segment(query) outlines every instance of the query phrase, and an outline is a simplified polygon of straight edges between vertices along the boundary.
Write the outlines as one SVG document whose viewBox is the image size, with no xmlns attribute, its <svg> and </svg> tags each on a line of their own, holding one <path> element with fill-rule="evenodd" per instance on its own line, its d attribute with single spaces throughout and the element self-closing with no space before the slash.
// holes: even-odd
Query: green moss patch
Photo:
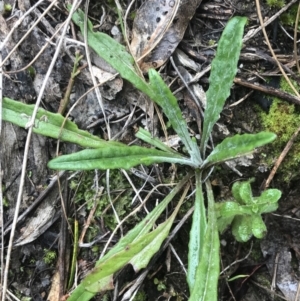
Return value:
<svg viewBox="0 0 300 301">
<path fill-rule="evenodd" d="M 283 0 L 266 0 L 268 6 L 270 6 L 272 8 L 281 8 L 285 6 L 285 1 Z"/>
<path fill-rule="evenodd" d="M 279 156 L 293 134 L 300 125 L 300 108 L 292 104 L 290 104 L 277 98 L 273 98 L 273 102 L 270 109 L 269 113 L 265 113 L 261 109 L 259 114 L 263 130 L 270 131 L 276 134 L 277 138 L 271 145 L 266 147 L 268 164 L 271 167 Z M 278 174 L 283 181 L 288 182 L 293 178 L 299 178 L 300 174 L 300 138 L 298 137 L 288 154 L 285 158 L 278 170 Z M 291 89 L 284 79 L 282 79 L 280 85 L 281 89 L 292 94 Z M 298 91 L 300 87 L 294 81 L 293 83 Z"/>
<path fill-rule="evenodd" d="M 87 210 L 86 215 L 97 204 L 97 208 L 94 214 L 94 218 L 103 218 L 106 227 L 112 230 L 115 228 L 118 223 L 114 214 L 111 208 L 109 195 L 106 189 L 107 187 L 106 174 L 99 171 L 98 178 L 98 183 L 95 183 L 95 175 L 94 171 L 90 171 L 79 174 L 72 179 L 70 186 L 74 193 L 74 200 L 78 208 L 84 206 L 84 210 Z M 132 211 L 132 188 L 120 170 L 111 170 L 109 182 L 111 200 L 120 219 L 122 219 Z M 98 226 L 93 227 L 93 225 L 90 225 L 88 233 L 89 238 L 92 239 L 98 231 Z M 133 217 L 127 221 L 130 222 L 135 223 L 139 220 L 138 217 Z M 97 188 L 103 187 L 102 194 L 97 191 L 96 186 Z"/>
<path fill-rule="evenodd" d="M 299 4 L 295 3 L 284 13 L 280 16 L 280 20 L 284 26 L 285 25 L 286 25 L 294 27 L 298 9 L 298 5 Z M 298 31 L 300 28 L 300 23 L 298 26 Z"/>
</svg>

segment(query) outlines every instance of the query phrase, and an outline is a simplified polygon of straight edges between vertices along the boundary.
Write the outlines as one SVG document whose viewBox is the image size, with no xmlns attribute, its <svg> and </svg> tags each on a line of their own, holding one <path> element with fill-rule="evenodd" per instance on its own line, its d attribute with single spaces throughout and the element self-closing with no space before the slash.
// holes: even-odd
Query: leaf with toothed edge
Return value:
<svg viewBox="0 0 300 301">
<path fill-rule="evenodd" d="M 210 85 L 208 91 L 206 92 L 207 104 L 204 115 L 204 120 L 202 138 L 200 147 L 202 155 L 204 154 L 209 137 L 216 122 L 219 118 L 219 116 L 224 106 L 225 101 L 230 94 L 230 90 L 235 76 L 237 72 L 237 65 L 242 45 L 242 38 L 247 18 L 243 17 L 235 17 L 228 21 L 219 41 L 215 58 L 213 60 L 211 66 L 211 71 L 209 81 Z"/>
</svg>

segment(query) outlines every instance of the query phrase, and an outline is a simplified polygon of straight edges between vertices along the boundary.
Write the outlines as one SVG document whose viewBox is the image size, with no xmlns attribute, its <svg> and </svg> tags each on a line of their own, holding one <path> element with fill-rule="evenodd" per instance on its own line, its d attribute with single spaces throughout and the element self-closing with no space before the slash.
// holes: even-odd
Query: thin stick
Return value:
<svg viewBox="0 0 300 301">
<path fill-rule="evenodd" d="M 10 57 L 14 52 L 28 36 L 33 29 L 41 20 L 49 11 L 56 3 L 56 1 L 53 1 L 47 8 L 43 13 L 36 21 L 26 33 L 20 40 L 13 48 L 6 57 L 3 61 L 1 65 L 2 66 Z"/>
<path fill-rule="evenodd" d="M 300 105 L 300 99 L 286 92 L 280 90 L 273 87 L 260 84 L 256 83 L 252 83 L 248 81 L 244 80 L 240 78 L 235 78 L 234 81 L 235 84 L 238 84 L 242 86 L 250 88 L 254 90 L 262 92 L 285 100 L 291 103 L 298 105 Z"/>
<path fill-rule="evenodd" d="M 299 99 L 300 102 L 300 95 L 294 86 L 291 82 L 281 65 L 277 58 L 277 57 L 271 45 L 269 40 L 265 29 L 265 25 L 263 22 L 263 20 L 261 12 L 260 4 L 259 0 L 255 0 L 257 9 L 257 13 L 259 18 L 262 29 L 263 34 L 267 43 L 269 49 L 272 55 L 272 56 L 276 61 L 277 65 L 285 79 L 288 83 L 292 89 Z"/>
<path fill-rule="evenodd" d="M 233 266 L 236 265 L 236 264 L 246 260 L 250 255 L 252 251 L 253 244 L 251 241 L 251 246 L 249 251 L 246 255 L 246 256 L 240 259 L 238 259 L 233 262 L 225 268 L 220 272 L 220 276 L 222 275 Z"/>
<path fill-rule="evenodd" d="M 87 21 L 88 23 L 87 16 L 88 12 L 89 0 L 87 0 L 86 3 L 85 7 L 84 24 L 84 41 L 85 45 L 86 57 L 92 81 L 95 88 L 96 95 L 98 102 L 103 114 L 103 116 L 107 130 L 108 139 L 110 140 L 111 136 L 111 133 L 109 123 L 107 119 L 107 118 L 104 107 L 103 102 L 102 96 L 100 90 L 97 86 L 97 82 L 94 75 L 92 67 L 92 65 L 90 57 L 88 44 L 87 27 Z"/>
<path fill-rule="evenodd" d="M 84 57 L 81 55 L 80 55 L 79 51 L 76 51 L 75 55 L 75 59 L 73 67 L 67 87 L 66 91 L 63 98 L 61 99 L 58 111 L 61 115 L 63 115 L 68 105 L 70 100 L 70 96 L 75 82 L 75 79 L 79 74 L 84 67 L 85 69 L 85 65 L 80 67 L 79 68 L 79 64 L 80 60 Z"/>
<path fill-rule="evenodd" d="M 0 275 L 0 285 L 4 284 L 3 283 L 3 275 L 4 257 L 4 221 L 3 216 L 4 218 L 3 211 L 3 200 L 2 181 L 2 177 L 1 160 L 1 156 L 0 159 L 0 217 L 1 237 L 1 242 L 2 248 L 1 246 L 0 263 L 1 270 Z M 2 63 L 2 50 L 3 44 L 0 44 L 0 140 L 1 142 L 2 128 L 2 100 L 3 96 L 2 92 L 3 80 L 3 71 L 1 61 Z M 0 17 L 2 20 L 3 18 L 0 14 Z M 1 297 L 1 292 L 0 295 Z"/>
<path fill-rule="evenodd" d="M 31 61 L 25 66 L 20 69 L 16 70 L 12 70 L 4 72 L 7 74 L 12 74 L 17 73 L 23 71 L 27 69 L 36 61 L 49 45 L 51 42 L 61 30 L 65 24 L 65 22 L 63 22 L 49 39 L 47 39 L 45 44 L 43 45 L 39 51 Z M 65 40 L 67 40 L 66 38 Z"/>
<path fill-rule="evenodd" d="M 298 28 L 300 13 L 300 3 L 299 1 L 298 7 L 297 14 L 295 22 L 294 33 L 294 56 L 298 72 L 299 73 L 300 73 L 300 69 L 298 57 L 297 52 L 298 51 L 297 44 L 297 38 Z"/>
<path fill-rule="evenodd" d="M 261 30 L 271 23 L 276 19 L 291 6 L 299 0 L 293 0 L 290 2 L 280 10 L 264 23 L 262 21 L 261 26 L 260 26 L 255 30 L 247 33 L 243 39 L 243 43 L 244 43 L 253 37 Z"/>
<path fill-rule="evenodd" d="M 9 33 L 5 38 L 1 44 L 0 42 L 0 52 L 1 52 L 3 48 L 6 44 L 12 35 L 14 31 L 23 21 L 25 17 L 26 17 L 35 9 L 41 4 L 46 1 L 42 0 L 40 0 L 27 11 L 26 12 L 23 16 L 18 19 L 17 22 L 15 22 L 13 27 Z M 2 62 L 2 64 L 0 66 L 2 67 L 4 62 Z M 56 2 L 55 0 L 54 2 Z"/>
<path fill-rule="evenodd" d="M 130 46 L 130 45 L 127 33 L 127 18 L 130 11 L 131 7 L 136 0 L 132 0 L 128 6 L 126 12 L 125 11 L 124 22 L 124 38 L 129 51 L 134 60 L 135 64 L 135 67 L 140 77 L 144 79 L 143 73 L 142 72 L 137 62 L 137 58 L 134 55 Z M 120 7 L 119 1 L 115 1 L 118 8 L 118 4 Z M 120 22 L 122 21 L 121 19 Z"/>
<path fill-rule="evenodd" d="M 273 272 L 271 287 L 270 289 L 272 293 L 272 300 L 274 300 L 274 294 L 276 287 L 276 280 L 278 268 L 279 257 L 279 253 L 278 251 L 275 257 Z"/>
<path fill-rule="evenodd" d="M 91 210 L 85 223 L 84 224 L 82 231 L 80 235 L 80 237 L 78 241 L 78 245 L 80 246 L 84 243 L 83 242 L 86 232 L 88 229 L 90 225 L 92 220 L 94 217 L 95 212 L 98 206 L 98 203 L 96 202 L 94 202 L 94 204 Z M 99 199 L 101 196 L 103 191 L 103 187 L 101 187 L 101 188 Z"/>
<path fill-rule="evenodd" d="M 4 274 L 2 297 L 2 301 L 6 301 L 6 295 L 8 280 L 8 275 L 14 237 L 18 216 L 22 199 L 24 186 L 25 182 L 27 163 L 29 151 L 30 144 L 33 130 L 34 122 L 46 87 L 47 81 L 54 67 L 57 58 L 58 58 L 64 38 L 68 28 L 68 24 L 70 23 L 72 16 L 80 0 L 74 0 L 74 2 L 69 15 L 67 21 L 60 38 L 58 43 L 52 60 L 48 70 L 46 74 L 45 79 L 39 93 L 36 104 L 34 108 L 30 122 L 27 127 L 29 128 L 25 146 L 22 167 L 22 171 L 20 179 L 20 184 L 16 204 L 14 217 L 12 225 L 12 229 L 9 241 L 7 252 L 6 263 L 5 267 Z M 56 0 L 53 1 L 56 2 Z"/>
<path fill-rule="evenodd" d="M 263 187 L 264 190 L 269 187 L 270 183 L 272 180 L 277 170 L 285 157 L 291 148 L 300 131 L 300 126 L 294 133 L 286 145 L 284 149 L 278 158 L 268 178 Z"/>
</svg>

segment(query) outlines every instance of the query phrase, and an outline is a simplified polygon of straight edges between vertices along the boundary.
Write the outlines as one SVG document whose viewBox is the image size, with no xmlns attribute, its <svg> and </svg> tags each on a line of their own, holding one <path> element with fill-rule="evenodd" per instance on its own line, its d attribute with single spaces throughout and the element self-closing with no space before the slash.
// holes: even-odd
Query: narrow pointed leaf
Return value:
<svg viewBox="0 0 300 301">
<path fill-rule="evenodd" d="M 163 242 L 167 237 L 172 226 L 175 218 L 185 198 L 186 194 L 188 190 L 186 188 L 182 196 L 175 209 L 171 215 L 166 221 L 161 224 L 154 230 L 157 234 L 155 238 L 140 252 L 130 260 L 130 265 L 131 263 L 133 267 L 136 272 L 147 266 L 150 260 L 153 256 L 160 248 Z"/>
<path fill-rule="evenodd" d="M 86 131 L 79 130 L 76 124 L 68 120 L 64 123 L 65 118 L 62 115 L 51 113 L 43 109 L 39 109 L 34 123 L 33 132 L 39 134 L 49 137 L 62 140 L 61 141 L 74 143 L 83 147 L 98 148 L 103 147 L 108 142 L 93 135 Z M 34 105 L 29 105 L 7 98 L 3 98 L 3 110 L 2 119 L 17 125 L 23 128 L 25 128 L 27 124 L 30 120 L 34 109 Z M 115 145 L 122 145 L 121 143 L 115 142 L 111 143 Z"/>
<path fill-rule="evenodd" d="M 134 135 L 138 138 L 163 151 L 172 153 L 178 155 L 178 152 L 177 152 L 173 149 L 165 144 L 159 139 L 155 137 L 152 137 L 151 133 L 148 131 L 142 128 L 139 128 L 138 132 Z"/>
<path fill-rule="evenodd" d="M 275 134 L 267 132 L 261 132 L 256 134 L 250 134 L 236 135 L 232 137 L 225 138 L 220 144 L 218 144 L 204 162 L 202 167 L 206 166 L 205 167 L 219 163 L 227 161 L 252 152 L 255 148 L 260 147 L 266 144 L 272 142 L 276 138 Z"/>
<path fill-rule="evenodd" d="M 164 113 L 168 118 L 173 128 L 181 139 L 183 143 L 187 149 L 193 161 L 196 164 L 200 165 L 202 161 L 201 159 L 199 150 L 196 142 L 191 139 L 186 122 L 183 117 L 180 109 L 177 100 L 168 87 L 164 82 L 158 73 L 154 69 L 150 69 L 149 72 L 150 85 L 156 96 L 154 100 L 157 104 L 162 107 Z"/>
<path fill-rule="evenodd" d="M 189 287 L 190 291 L 192 291 L 195 285 L 196 273 L 200 260 L 201 254 L 203 250 L 204 242 L 204 237 L 207 226 L 204 199 L 202 188 L 201 177 L 200 171 L 197 170 L 195 175 L 196 179 L 196 190 L 194 210 L 191 229 L 190 231 L 189 242 L 188 263 L 188 267 L 187 280 Z"/>
<path fill-rule="evenodd" d="M 85 301 L 89 300 L 97 293 L 105 291 L 113 288 L 113 277 L 114 273 L 124 267 L 131 259 L 145 248 L 150 243 L 155 239 L 161 229 L 162 228 L 157 228 L 157 229 L 149 233 L 143 235 L 136 241 L 132 243 L 129 243 L 121 250 L 105 260 L 102 260 L 84 279 L 68 299 L 70 301 Z"/>
<path fill-rule="evenodd" d="M 120 73 L 121 77 L 127 80 L 133 84 L 136 88 L 142 91 L 152 98 L 153 96 L 149 88 L 147 83 L 140 77 L 136 70 L 134 66 L 134 60 L 132 56 L 128 53 L 125 47 L 112 38 L 106 34 L 101 32 L 94 32 L 92 23 L 88 19 L 87 30 L 87 38 L 89 46 L 101 57 L 115 69 Z M 73 14 L 72 19 L 75 24 L 79 26 L 82 34 L 84 34 L 84 12 L 79 9 Z"/>
<path fill-rule="evenodd" d="M 157 236 L 157 232 L 152 233 L 150 236 L 146 236 L 153 226 L 157 219 L 165 209 L 168 204 L 187 182 L 191 176 L 191 174 L 186 175 L 164 199 L 161 203 L 160 203 L 137 225 L 126 234 L 106 255 L 96 262 L 96 266 L 94 271 L 99 271 L 100 267 L 105 263 L 111 265 L 111 263 L 115 264 L 115 260 L 121 255 L 126 257 L 124 265 L 133 258 L 136 251 L 140 244 L 151 243 L 151 239 Z M 95 295 L 97 290 L 101 290 L 103 288 L 107 288 L 112 278 L 112 274 L 109 275 L 105 274 L 94 274 L 87 280 L 85 279 L 72 293 L 68 300 L 73 301 L 88 301 Z M 127 255 L 126 249 L 133 248 L 131 255 L 131 257 Z M 112 271 L 112 267 L 110 267 L 110 271 Z"/>
<path fill-rule="evenodd" d="M 102 261 L 123 249 L 127 244 L 136 240 L 141 236 L 149 232 L 154 225 L 156 221 L 161 214 L 165 209 L 169 203 L 174 197 L 182 188 L 190 178 L 192 174 L 189 174 L 183 178 L 171 191 L 144 219 L 132 229 L 122 238 L 120 240 L 104 257 L 97 261 L 96 265 Z"/>
<path fill-rule="evenodd" d="M 230 90 L 237 71 L 237 65 L 242 45 L 242 38 L 244 29 L 247 19 L 244 17 L 233 17 L 227 24 L 218 43 L 218 46 L 216 55 L 212 62 L 210 76 L 209 80 L 210 84 L 208 91 L 206 92 L 207 104 L 204 116 L 203 135 L 201 142 L 201 152 L 204 153 L 211 132 L 214 125 L 218 119 L 227 98 L 230 94 Z"/>
<path fill-rule="evenodd" d="M 109 276 L 113 277 L 113 274 L 129 263 L 130 260 L 150 244 L 158 235 L 162 231 L 162 227 L 158 227 L 158 228 L 151 232 L 143 235 L 137 240 L 132 243 L 129 243 L 125 248 L 108 259 L 100 263 L 93 269 L 91 273 L 87 275 L 81 284 L 85 287 L 86 290 L 95 293 L 101 292 L 102 287 L 99 283 L 101 279 L 105 279 Z"/>
<path fill-rule="evenodd" d="M 107 260 L 100 262 L 84 280 L 82 283 L 89 292 L 97 293 L 103 290 L 103 283 L 98 279 L 105 279 L 104 285 L 107 285 L 107 277 L 111 275 L 113 278 L 113 274 L 128 263 L 132 264 L 133 268 L 137 272 L 141 269 L 146 267 L 152 257 L 159 249 L 161 245 L 166 238 L 184 199 L 187 189 L 176 207 L 176 208 L 172 214 L 166 221 L 161 224 L 154 230 L 149 233 L 141 235 L 135 240 L 127 245 L 119 252 L 115 254 Z"/>
<path fill-rule="evenodd" d="M 88 149 L 75 153 L 58 157 L 52 160 L 48 164 L 48 168 L 59 170 L 82 170 L 105 169 L 116 169 L 120 168 L 127 169 L 141 164 L 148 165 L 155 163 L 167 162 L 172 163 L 178 163 L 192 165 L 190 160 L 182 156 L 164 152 L 159 150 L 146 148 L 137 146 L 128 146 L 124 145 L 120 146 L 109 145 L 98 149 Z"/>
<path fill-rule="evenodd" d="M 158 226 L 153 232 L 155 232 L 155 235 L 154 235 L 152 240 L 148 242 L 148 243 L 139 253 L 132 257 L 130 261 L 129 262 L 133 267 L 136 273 L 137 272 L 141 270 L 141 269 L 146 267 L 153 256 L 160 249 L 161 245 L 168 235 L 176 214 L 175 215 L 171 217 L 163 223 Z"/>
<path fill-rule="evenodd" d="M 214 201 L 213 194 L 210 183 L 207 181 L 205 182 L 206 186 L 208 203 L 208 219 L 206 233 L 205 231 L 204 246 L 201 255 L 200 261 L 197 269 L 196 276 L 195 284 L 190 296 L 189 301 L 217 301 L 217 290 L 220 267 L 219 249 L 220 245 L 218 231 L 217 221 L 215 211 L 215 206 Z"/>
<path fill-rule="evenodd" d="M 182 140 L 188 151 L 195 166 L 196 165 L 200 165 L 201 161 L 200 153 L 197 146 L 197 143 L 191 139 L 187 129 L 186 123 L 182 116 L 181 112 L 176 99 L 158 73 L 154 70 L 149 70 L 150 84 L 146 83 L 135 70 L 134 64 L 134 60 L 131 55 L 127 52 L 125 47 L 121 45 L 116 41 L 104 33 L 97 32 L 93 32 L 92 23 L 88 20 L 87 33 L 87 38 L 89 46 L 94 49 L 94 51 L 119 72 L 122 77 L 132 83 L 137 88 L 143 92 L 160 105 L 166 115 L 169 119 L 174 129 Z M 84 33 L 84 14 L 80 9 L 77 12 L 73 14 L 73 20 L 80 28 L 82 33 Z"/>
</svg>

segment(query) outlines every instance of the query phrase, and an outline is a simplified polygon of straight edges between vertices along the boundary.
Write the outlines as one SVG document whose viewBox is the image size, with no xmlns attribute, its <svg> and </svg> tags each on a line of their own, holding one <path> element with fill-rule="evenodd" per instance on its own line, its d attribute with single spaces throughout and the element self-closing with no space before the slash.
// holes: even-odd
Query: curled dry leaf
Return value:
<svg viewBox="0 0 300 301">
<path fill-rule="evenodd" d="M 193 16 L 197 7 L 198 7 L 202 0 L 147 0 L 138 11 L 133 26 L 131 48 L 132 53 L 137 60 L 140 67 L 143 72 L 147 72 L 151 68 L 156 68 L 162 65 L 172 54 L 183 37 L 185 31 L 190 20 Z"/>
</svg>

